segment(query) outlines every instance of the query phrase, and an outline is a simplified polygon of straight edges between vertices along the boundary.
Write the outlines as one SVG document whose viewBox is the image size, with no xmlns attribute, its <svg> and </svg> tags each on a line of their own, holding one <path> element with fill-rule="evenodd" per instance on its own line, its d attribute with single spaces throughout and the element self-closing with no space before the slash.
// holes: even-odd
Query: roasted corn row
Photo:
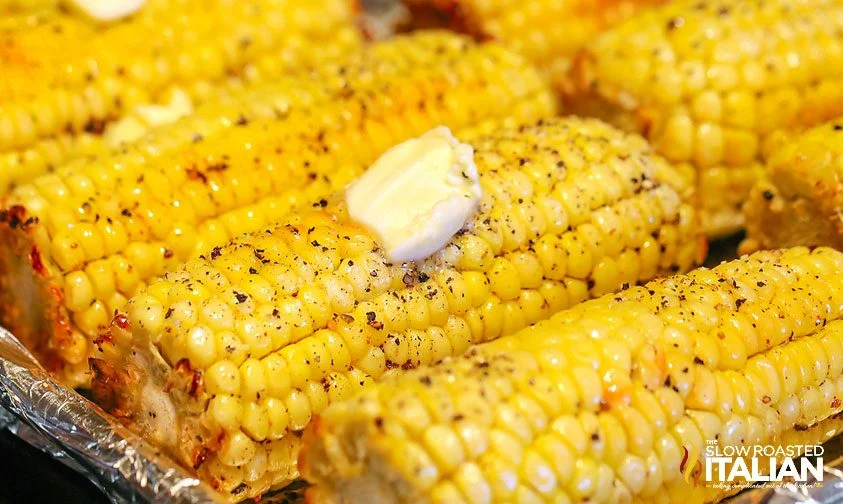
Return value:
<svg viewBox="0 0 843 504">
<path fill-rule="evenodd" d="M 391 369 L 409 369 L 463 352 L 471 344 L 506 335 L 580 301 L 671 271 L 686 270 L 701 258 L 694 211 L 682 196 L 688 188 L 674 185 L 679 178 L 665 161 L 651 154 L 643 138 L 626 135 L 596 120 L 554 119 L 477 138 L 472 142 L 484 196 L 476 216 L 443 249 L 419 263 L 390 264 L 368 231 L 348 220 L 343 199 L 322 200 L 316 207 L 288 217 L 268 230 L 240 237 L 167 275 L 132 299 L 100 344 L 100 358 L 92 359 L 94 396 L 100 404 L 162 447 L 231 499 L 251 497 L 297 478 L 296 460 L 300 431 L 330 403 L 348 397 Z"/>
<path fill-rule="evenodd" d="M 830 246 L 843 250 L 843 121 L 834 121 L 812 129 L 786 144 L 772 154 L 767 163 L 765 177 L 753 190 L 744 208 L 748 238 L 742 243 L 742 249 L 749 251 L 800 245 L 811 246 Z"/>
<path fill-rule="evenodd" d="M 508 338 L 475 347 L 464 356 L 447 360 L 438 366 L 390 376 L 353 399 L 330 406 L 307 430 L 300 462 L 303 475 L 315 485 L 314 503 L 421 502 L 441 503 L 484 502 L 698 503 L 716 501 L 725 495 L 712 485 L 728 477 L 716 469 L 710 486 L 683 475 L 692 453 L 704 454 L 708 441 L 723 446 L 774 445 L 804 441 L 819 444 L 840 431 L 843 401 L 843 253 L 829 249 L 797 249 L 763 252 L 715 267 L 657 281 L 579 305 Z"/>
<path fill-rule="evenodd" d="M 343 186 L 393 144 L 443 123 L 455 129 L 483 130 L 496 122 L 531 121 L 554 112 L 552 92 L 525 61 L 496 44 L 476 44 L 456 34 L 422 33 L 374 45 L 338 65 L 327 65 L 318 71 L 283 80 L 266 94 L 252 95 L 253 100 L 230 107 L 214 105 L 168 127 L 158 128 L 140 143 L 124 148 L 122 153 L 88 163 L 79 161 L 13 190 L 0 217 L 0 299 L 2 323 L 38 355 L 43 363 L 68 383 L 85 383 L 91 342 L 128 298 L 155 276 L 242 233 L 260 229 L 279 219 L 292 207 Z"/>
<path fill-rule="evenodd" d="M 697 182 L 703 225 L 712 237 L 732 233 L 743 225 L 741 207 L 761 172 L 764 158 L 789 133 L 818 124 L 843 114 L 843 0 L 812 0 L 796 2 L 788 0 L 681 0 L 642 13 L 600 36 L 579 57 L 571 80 L 574 84 L 568 95 L 571 109 L 582 114 L 600 116 L 626 128 L 644 134 L 667 160 L 682 166 Z"/>
<path fill-rule="evenodd" d="M 0 0 L 0 15 L 8 16 L 14 14 L 28 14 L 41 13 L 45 11 L 50 12 L 59 6 L 59 0 Z"/>
<path fill-rule="evenodd" d="M 351 0 L 321 0 L 301 3 L 290 0 L 149 0 L 137 14 L 119 23 L 97 24 L 76 13 L 54 8 L 37 15 L 12 15 L 0 24 L 0 135 L 0 194 L 13 185 L 27 181 L 73 156 L 105 150 L 108 146 L 97 140 L 109 123 L 131 112 L 140 104 L 158 104 L 175 86 L 191 93 L 197 101 L 208 97 L 214 86 L 229 86 L 229 82 L 274 77 L 293 67 L 349 52 L 359 41 L 353 26 L 353 5 Z"/>
<path fill-rule="evenodd" d="M 512 0 L 403 0 L 411 15 L 411 24 L 416 27 L 444 27 L 472 35 L 480 39 L 492 39 L 502 41 L 528 58 L 549 73 L 554 82 L 563 82 L 575 53 L 599 33 L 642 9 L 665 2 L 665 0 L 535 0 L 527 2 Z"/>
</svg>

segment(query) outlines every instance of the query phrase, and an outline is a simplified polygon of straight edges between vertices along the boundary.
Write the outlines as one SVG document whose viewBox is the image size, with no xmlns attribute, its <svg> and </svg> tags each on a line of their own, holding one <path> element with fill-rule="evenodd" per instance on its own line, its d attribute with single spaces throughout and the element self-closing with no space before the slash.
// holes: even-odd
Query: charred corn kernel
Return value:
<svg viewBox="0 0 843 504">
<path fill-rule="evenodd" d="M 747 230 L 747 237 L 742 245 L 742 250 L 751 251 L 761 249 L 799 245 L 843 247 L 843 215 L 840 210 L 843 206 L 843 154 L 838 137 L 843 137 L 843 122 L 835 121 L 814 128 L 795 138 L 771 154 L 766 164 L 765 177 L 757 183 L 744 207 Z"/>
<path fill-rule="evenodd" d="M 137 397 L 136 391 L 181 381 L 185 388 L 171 389 L 170 399 L 184 419 L 178 424 L 212 426 L 163 437 L 180 441 L 167 449 L 181 457 L 205 452 L 209 460 L 216 458 L 214 439 L 238 429 L 256 441 L 297 435 L 329 404 L 399 370 L 428 365 L 465 350 L 470 344 L 512 333 L 587 295 L 595 272 L 581 267 L 582 289 L 568 296 L 567 278 L 542 265 L 532 244 L 550 236 L 588 235 L 576 246 L 606 260 L 635 250 L 635 245 L 602 246 L 611 237 L 600 233 L 586 215 L 578 227 L 549 230 L 520 221 L 518 209 L 539 199 L 556 198 L 603 165 L 617 167 L 610 173 L 601 172 L 612 194 L 595 185 L 593 198 L 582 198 L 593 212 L 625 222 L 623 201 L 649 201 L 638 215 L 650 233 L 672 228 L 671 243 L 658 273 L 691 268 L 693 260 L 681 259 L 680 249 L 699 247 L 699 239 L 681 220 L 694 217 L 683 186 L 675 187 L 658 175 L 672 170 L 662 159 L 651 155 L 643 139 L 628 136 L 598 121 L 570 118 L 549 120 L 472 139 L 483 196 L 478 210 L 466 227 L 438 252 L 421 262 L 392 263 L 366 229 L 351 221 L 339 194 L 291 214 L 266 230 L 244 235 L 202 257 L 189 260 L 128 303 L 129 329 L 122 314 L 115 319 L 113 340 L 123 354 L 102 365 L 134 366 L 146 385 L 122 387 L 119 393 Z M 487 446 L 529 465 L 531 473 L 545 471 L 537 454 L 527 462 L 520 443 L 549 422 L 541 406 L 547 399 L 538 393 L 536 399 L 518 398 L 494 419 L 500 426 L 496 433 L 478 438 L 473 427 L 427 429 L 426 406 L 404 395 L 395 396 L 396 408 L 404 411 L 399 429 L 422 433 L 417 450 L 438 464 L 458 468 L 472 452 Z M 565 396 L 569 410 L 587 402 L 593 425 L 605 386 L 613 389 L 619 404 L 631 391 L 629 379 L 596 373 L 593 363 L 605 359 L 599 346 L 580 346 L 576 357 L 558 369 L 577 390 Z M 228 305 L 239 335 L 241 361 L 230 355 L 221 335 L 211 339 L 220 362 L 208 364 L 203 360 L 211 351 L 192 357 L 182 338 L 210 327 L 197 321 L 206 308 L 223 302 Z M 517 243 L 480 251 L 478 229 L 521 228 Z M 144 319 L 145 308 L 154 304 L 170 312 L 158 334 L 147 336 L 131 314 Z M 242 404 L 243 418 L 215 405 L 216 420 L 205 420 L 201 405 L 218 395 L 235 396 Z M 347 283 L 351 300 L 342 312 L 328 306 L 327 298 L 338 277 Z M 144 373 L 150 346 L 140 342 L 153 341 L 156 354 L 169 365 L 168 376 Z M 190 391 L 194 379 L 183 378 L 186 369 L 213 379 L 203 390 Z M 619 349 L 604 360 L 629 370 L 630 356 Z M 284 484 L 292 466 L 265 474 L 272 485 Z M 612 281 L 603 270 L 599 281 L 607 290 L 622 288 L 620 275 Z M 636 429 L 649 430 L 645 418 L 630 414 L 624 419 Z M 220 478 L 211 463 L 197 472 L 212 482 Z M 620 183 L 628 177 L 652 181 L 648 189 Z M 270 290 L 250 291 L 254 277 L 269 282 Z M 494 395 L 504 397 L 514 389 L 503 380 Z M 562 238 L 554 243 L 556 255 L 570 255 Z M 499 482 L 488 485 L 495 491 L 519 491 Z M 587 152 L 595 157 L 594 164 L 576 163 Z M 248 409 L 271 398 L 281 402 L 257 409 Z M 262 491 L 245 481 L 245 496 Z M 145 419 L 149 412 L 137 408 L 131 416 Z M 469 254 L 489 255 L 488 260 L 464 259 Z M 229 376 L 238 365 L 239 386 Z M 217 275 L 229 279 L 225 285 L 216 284 Z M 95 380 L 94 391 L 104 391 L 102 382 Z M 685 363 L 677 357 L 669 362 L 672 367 Z M 471 404 L 483 409 L 483 402 L 470 398 Z M 280 266 L 286 267 L 284 276 L 275 274 Z M 166 293 L 152 302 L 153 292 Z M 422 474 L 420 481 L 439 476 Z M 250 415 L 265 414 L 266 422 Z M 549 485 L 544 474 L 535 476 Z"/>
<path fill-rule="evenodd" d="M 829 248 L 761 252 L 717 267 L 659 280 L 578 305 L 516 334 L 473 347 L 466 355 L 452 357 L 434 366 L 390 375 L 351 399 L 330 406 L 305 433 L 301 469 L 321 502 L 363 502 L 375 495 L 392 502 L 416 502 L 430 497 L 432 489 L 454 484 L 468 500 L 491 495 L 499 500 L 522 489 L 536 495 L 563 495 L 571 501 L 615 502 L 617 488 L 630 498 L 648 502 L 659 493 L 670 497 L 665 502 L 679 502 L 677 496 L 700 495 L 694 502 L 715 501 L 726 496 L 710 483 L 683 477 L 688 453 L 700 453 L 711 440 L 735 447 L 779 445 L 803 437 L 823 441 L 838 433 L 842 406 L 835 384 L 843 382 L 838 366 L 829 366 L 826 359 L 843 344 L 843 289 L 818 297 L 815 289 L 843 285 L 843 253 Z M 780 344 L 768 340 L 762 328 L 758 346 L 735 369 L 699 360 L 693 340 L 749 308 L 806 328 Z M 389 427 L 403 421 L 410 405 L 395 397 L 409 397 L 426 406 L 423 430 L 394 430 Z M 470 450 L 449 450 L 452 432 L 462 425 L 473 425 L 472 437 L 487 440 Z M 782 380 L 787 388 L 774 398 L 762 384 L 768 371 Z M 475 485 L 467 488 L 457 476 L 477 465 L 483 468 Z M 622 390 L 603 387 L 601 382 L 613 375 L 629 377 Z M 408 466 L 404 456 L 409 445 L 427 452 Z M 705 304 L 714 314 L 695 321 L 694 313 Z M 630 330 L 638 333 L 642 344 L 631 345 Z M 432 475 L 422 486 L 416 478 L 419 472 Z M 732 343 L 718 339 L 716 344 L 724 353 Z M 689 316 L 673 325 L 678 312 Z M 592 390 L 591 375 L 598 379 L 597 390 Z M 364 485 L 370 492 L 348 491 Z M 589 368 L 574 365 L 586 358 Z"/>
<path fill-rule="evenodd" d="M 664 2 L 664 0 L 625 0 L 609 2 L 603 1 L 594 2 L 579 0 L 560 2 L 548 0 L 536 0 L 528 2 L 514 2 L 507 0 L 403 0 L 403 4 L 409 9 L 413 27 L 441 27 L 468 33 L 480 39 L 493 39 L 501 41 L 512 47 L 538 65 L 562 85 L 573 58 L 580 49 L 600 32 L 644 9 Z"/>
<path fill-rule="evenodd" d="M 274 84 L 256 88 L 245 99 L 200 106 L 194 114 L 169 126 L 160 127 L 142 140 L 109 157 L 72 164 L 11 192 L 0 225 L 4 250 L 2 262 L 2 322 L 33 348 L 41 348 L 43 361 L 60 365 L 54 371 L 70 383 L 85 383 L 86 375 L 63 376 L 60 366 L 64 338 L 60 336 L 70 308 L 51 292 L 64 292 L 63 277 L 98 266 L 94 300 L 107 304 L 114 290 L 129 298 L 146 282 L 194 256 L 217 256 L 217 247 L 242 232 L 253 232 L 279 220 L 294 206 L 308 205 L 350 181 L 392 144 L 443 123 L 457 132 L 480 119 L 530 121 L 554 111 L 551 93 L 537 73 L 520 58 L 493 44 L 476 44 L 457 35 L 435 32 L 402 37 L 361 50 L 339 65 L 326 65 L 318 70 L 284 77 Z M 225 298 L 247 297 L 242 303 L 218 303 L 191 308 L 208 328 L 234 332 L 238 343 L 213 342 L 221 357 L 240 361 L 242 344 L 249 346 L 254 358 L 264 357 L 275 344 L 298 339 L 327 324 L 334 311 L 346 313 L 356 301 L 373 297 L 364 291 L 369 281 L 377 285 L 399 282 L 372 251 L 376 246 L 371 237 L 359 235 L 360 241 L 343 240 L 331 232 L 295 242 L 279 243 L 266 251 L 269 256 L 285 248 L 301 256 L 317 244 L 325 249 L 316 262 L 262 262 L 259 274 L 247 268 L 210 274 L 203 286 L 238 283 Z M 287 294 L 300 293 L 275 306 L 284 325 L 235 324 L 234 314 L 266 304 L 278 289 Z M 23 275 L 34 283 L 33 298 L 26 300 L 5 290 Z M 301 288 L 301 275 L 313 277 L 323 268 L 339 268 L 345 274 L 329 276 L 312 288 Z M 42 303 L 51 322 L 17 315 Z M 356 258 L 354 264 L 338 264 L 341 249 Z M 536 105 L 525 113 L 518 109 L 523 101 Z M 69 190 L 88 179 L 85 191 Z M 178 293 L 185 301 L 203 294 Z M 370 128 L 375 124 L 390 124 L 391 130 Z M 439 323 L 445 311 L 429 314 Z M 355 257 L 365 251 L 372 261 Z M 432 299 L 444 296 L 444 287 Z M 231 356 L 221 354 L 231 346 Z M 457 108 L 466 114 L 457 119 Z M 352 353 L 361 347 L 349 344 Z M 92 340 L 97 334 L 83 333 Z"/>
<path fill-rule="evenodd" d="M 354 35 L 352 2 L 344 0 L 322 0 L 304 5 L 286 1 L 251 0 L 247 2 L 215 1 L 203 6 L 187 1 L 150 0 L 136 14 L 118 23 L 95 23 L 85 17 L 106 14 L 105 10 L 81 8 L 102 3 L 114 15 L 118 6 L 138 6 L 139 0 L 116 2 L 81 1 L 79 10 L 49 8 L 43 11 L 11 6 L 12 13 L 3 23 L 15 28 L 6 32 L 6 46 L 1 70 L 5 78 L 0 93 L 3 97 L 0 119 L 0 192 L 23 183 L 73 157 L 107 153 L 115 143 L 115 135 L 133 141 L 158 123 L 174 121 L 187 110 L 185 100 L 203 102 L 216 95 L 228 99 L 242 93 L 252 82 L 277 78 L 300 64 L 331 60 L 358 45 Z M 290 58 L 270 66 L 264 63 L 268 55 L 284 50 Z M 218 92 L 212 93 L 191 89 L 199 81 Z M 188 97 L 174 103 L 171 95 L 179 96 L 179 90 Z M 156 40 L 156 44 L 138 45 L 137 40 Z M 110 126 L 121 118 L 127 118 L 115 129 Z"/>
<path fill-rule="evenodd" d="M 658 152 L 682 167 L 697 184 L 701 218 L 708 234 L 714 236 L 732 233 L 744 225 L 740 210 L 763 171 L 762 167 L 770 152 L 787 136 L 843 114 L 840 63 L 842 39 L 841 22 L 842 2 L 821 0 L 809 1 L 796 6 L 787 0 L 755 0 L 699 2 L 680 0 L 639 14 L 598 36 L 583 52 L 573 67 L 569 96 L 572 108 L 581 113 L 605 118 L 627 129 L 645 133 Z M 791 240 L 774 246 L 802 245 L 806 243 Z M 783 227 L 768 219 L 771 229 Z M 809 209 L 801 209 L 801 214 L 808 220 Z M 753 196 L 753 207 L 759 207 L 758 196 Z"/>
</svg>

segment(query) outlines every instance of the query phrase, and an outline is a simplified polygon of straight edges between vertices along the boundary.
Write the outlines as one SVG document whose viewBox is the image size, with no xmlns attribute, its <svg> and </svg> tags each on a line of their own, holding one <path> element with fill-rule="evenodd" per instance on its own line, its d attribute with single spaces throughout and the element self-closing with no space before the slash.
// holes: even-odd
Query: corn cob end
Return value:
<svg viewBox="0 0 843 504">
<path fill-rule="evenodd" d="M 335 410 L 344 418 L 341 424 L 330 420 L 336 416 L 316 417 L 302 435 L 302 449 L 299 455 L 298 462 L 302 477 L 314 485 L 307 489 L 306 499 L 307 504 L 339 504 L 339 495 L 358 495 L 361 502 L 395 503 L 405 501 L 412 486 L 399 475 L 389 470 L 389 463 L 377 449 L 377 431 L 382 428 L 379 403 L 372 401 L 360 402 L 353 408 L 340 403 Z M 343 442 L 350 439 L 360 440 L 354 447 Z M 390 485 L 383 485 L 382 481 L 390 481 Z"/>
<path fill-rule="evenodd" d="M 91 357 L 88 361 L 92 376 L 92 394 L 96 403 L 122 422 L 127 423 L 131 421 L 137 398 L 138 397 L 131 392 L 137 390 L 136 386 L 140 381 L 140 376 L 136 373 L 127 368 L 118 367 L 103 359 Z M 104 334 L 103 339 L 109 338 L 108 334 Z M 100 347 L 105 343 L 101 342 Z"/>
<path fill-rule="evenodd" d="M 0 323 L 14 334 L 38 359 L 47 370 L 60 374 L 63 367 L 63 359 L 58 355 L 62 348 L 70 349 L 73 345 L 74 335 L 70 327 L 68 314 L 63 304 L 64 293 L 60 285 L 56 283 L 53 273 L 55 269 L 47 250 L 39 246 L 34 238 L 39 228 L 37 219 L 29 217 L 25 209 L 19 205 L 0 210 L 0 242 L 4 243 L 5 253 L 0 254 Z M 53 340 L 56 345 L 47 345 Z"/>
<path fill-rule="evenodd" d="M 758 185 L 750 195 L 744 207 L 744 212 L 748 237 L 741 242 L 738 253 L 744 254 L 766 249 L 800 246 L 828 246 L 838 249 L 843 249 L 843 220 L 838 217 L 830 217 L 820 211 L 814 203 L 803 199 L 787 200 L 773 188 L 765 185 Z"/>
<path fill-rule="evenodd" d="M 481 23 L 464 3 L 456 0 L 445 0 L 441 1 L 407 1 L 403 3 L 409 14 L 409 21 L 404 28 L 415 29 L 444 29 L 470 35 L 479 40 L 489 39 L 491 37 L 483 32 Z"/>
<path fill-rule="evenodd" d="M 756 184 L 743 208 L 748 237 L 741 246 L 744 251 L 795 246 L 828 246 L 843 250 L 843 182 L 843 159 L 840 139 L 843 135 L 843 122 L 836 120 L 817 126 L 784 142 L 773 151 L 766 164 L 766 171 Z"/>
<path fill-rule="evenodd" d="M 586 48 L 579 51 L 573 59 L 569 73 L 563 81 L 555 83 L 560 93 L 563 109 L 575 115 L 599 118 L 625 131 L 648 137 L 653 124 L 653 113 L 645 107 L 641 107 L 637 98 L 610 82 L 598 79 L 597 57 Z"/>
</svg>

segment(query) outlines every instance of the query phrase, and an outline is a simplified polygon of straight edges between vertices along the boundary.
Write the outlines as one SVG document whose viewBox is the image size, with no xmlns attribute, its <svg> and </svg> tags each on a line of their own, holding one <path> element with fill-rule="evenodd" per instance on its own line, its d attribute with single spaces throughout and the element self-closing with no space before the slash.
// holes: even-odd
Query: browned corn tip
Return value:
<svg viewBox="0 0 843 504">
<path fill-rule="evenodd" d="M 478 40 L 484 40 L 488 35 L 484 34 L 480 22 L 470 11 L 466 4 L 457 0 L 440 2 L 420 2 L 408 1 L 404 3 L 410 12 L 409 25 L 414 28 L 446 28 L 461 33 L 465 33 L 473 36 Z"/>
<path fill-rule="evenodd" d="M 497 40 L 507 44 L 537 64 L 558 89 L 564 90 L 570 87 L 568 71 L 577 52 L 599 33 L 639 12 L 660 4 L 664 0 L 645 0 L 601 1 L 577 0 L 562 2 L 543 0 L 531 2 L 492 2 L 475 0 L 403 0 L 410 13 L 409 27 L 440 27 L 470 34 L 478 40 Z"/>
<path fill-rule="evenodd" d="M 843 150 L 840 146 L 843 138 L 843 124 L 838 120 L 815 127 L 785 143 L 771 155 L 766 164 L 765 178 L 757 183 L 744 207 L 747 229 L 747 237 L 741 245 L 741 251 L 747 251 L 800 245 L 811 246 L 829 246 L 843 250 L 843 181 Z"/>
</svg>

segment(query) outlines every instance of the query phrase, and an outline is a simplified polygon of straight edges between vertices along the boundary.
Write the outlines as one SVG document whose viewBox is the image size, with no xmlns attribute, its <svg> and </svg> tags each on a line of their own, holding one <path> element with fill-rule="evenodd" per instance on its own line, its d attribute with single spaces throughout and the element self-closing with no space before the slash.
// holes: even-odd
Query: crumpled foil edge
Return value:
<svg viewBox="0 0 843 504">
<path fill-rule="evenodd" d="M 58 459 L 91 481 L 115 503 L 155 502 L 160 503 L 210 503 L 223 502 L 221 496 L 121 425 L 79 394 L 58 384 L 48 374 L 14 336 L 0 327 L 0 406 L 7 411 L 0 415 L 0 424 L 31 445 Z"/>
</svg>

